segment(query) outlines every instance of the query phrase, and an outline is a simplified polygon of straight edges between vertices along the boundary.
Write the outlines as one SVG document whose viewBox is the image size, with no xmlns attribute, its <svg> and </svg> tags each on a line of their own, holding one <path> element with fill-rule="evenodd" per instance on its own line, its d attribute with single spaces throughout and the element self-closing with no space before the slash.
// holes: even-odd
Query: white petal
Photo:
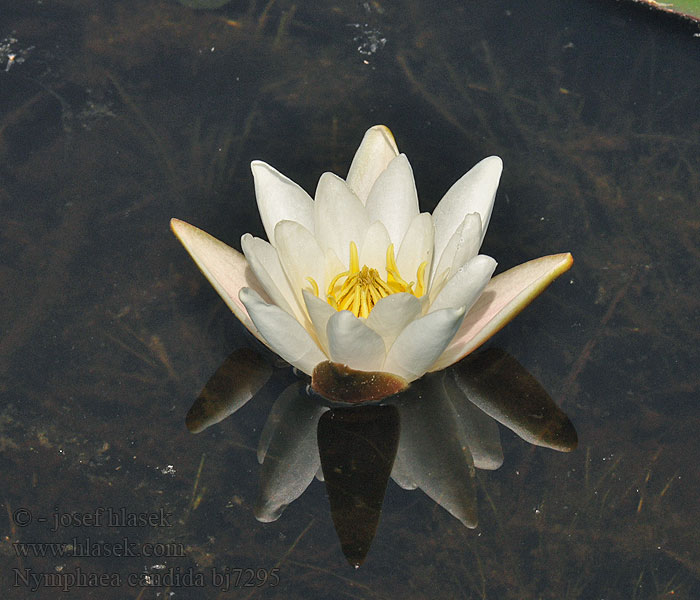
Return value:
<svg viewBox="0 0 700 600">
<path fill-rule="evenodd" d="M 426 261 L 425 282 L 427 286 L 433 258 L 433 250 L 434 230 L 432 218 L 429 213 L 422 213 L 414 217 L 398 250 L 396 260 L 400 275 L 408 281 L 416 281 L 418 267 Z"/>
<path fill-rule="evenodd" d="M 396 143 L 390 130 L 386 126 L 379 125 L 371 128 L 366 132 L 351 164 L 346 180 L 349 186 L 363 203 L 367 200 L 370 191 L 376 180 L 381 173 L 398 153 Z"/>
<path fill-rule="evenodd" d="M 457 331 L 465 313 L 464 308 L 449 308 L 434 312 L 414 321 L 407 325 L 396 339 L 388 353 L 382 370 L 402 376 L 410 382 L 422 376 L 433 364 L 442 353 Z"/>
<path fill-rule="evenodd" d="M 482 234 L 482 240 L 488 226 L 499 181 L 502 170 L 502 162 L 499 157 L 493 156 L 482 160 L 463 176 L 452 186 L 441 200 L 433 213 L 433 217 L 435 225 L 435 256 L 441 256 L 442 252 L 455 231 L 467 214 L 477 212 L 481 216 Z"/>
<path fill-rule="evenodd" d="M 241 239 L 241 245 L 249 265 L 264 288 L 272 302 L 301 321 L 305 320 L 304 315 L 290 286 L 280 260 L 276 249 L 266 241 L 248 234 L 244 234 Z"/>
<path fill-rule="evenodd" d="M 448 278 L 458 268 L 477 255 L 481 242 L 481 219 L 478 213 L 469 213 L 464 219 L 451 237 L 439 258 L 434 264 L 435 268 L 431 275 L 431 284 L 436 281 L 436 277 L 446 272 Z"/>
<path fill-rule="evenodd" d="M 259 212 L 269 241 L 275 246 L 274 231 L 277 223 L 283 220 L 295 221 L 313 232 L 313 200 L 302 188 L 269 165 L 261 161 L 253 161 L 251 165 L 255 186 L 255 190 Z"/>
<path fill-rule="evenodd" d="M 327 327 L 328 321 L 337 311 L 332 307 L 327 302 L 316 296 L 307 290 L 303 290 L 303 295 L 307 310 L 315 331 L 320 344 L 326 354 L 330 355 L 327 334 Z"/>
<path fill-rule="evenodd" d="M 274 234 L 277 241 L 277 248 L 279 257 L 293 292 L 300 306 L 304 306 L 302 290 L 312 287 L 306 277 L 311 277 L 319 286 L 323 286 L 326 274 L 325 263 L 325 256 L 311 232 L 294 221 L 282 221 L 276 226 Z"/>
<path fill-rule="evenodd" d="M 239 293 L 242 288 L 247 287 L 254 289 L 260 294 L 267 297 L 263 287 L 256 278 L 243 255 L 239 252 L 205 232 L 183 221 L 176 219 L 171 219 L 171 229 L 183 245 L 207 279 L 226 303 L 230 309 L 246 328 L 264 343 L 262 337 L 253 324 L 245 307 L 239 299 Z"/>
<path fill-rule="evenodd" d="M 238 295 L 248 311 L 253 322 L 271 349 L 285 360 L 305 373 L 310 375 L 317 364 L 328 359 L 303 326 L 293 317 L 277 306 L 265 303 L 257 293 L 249 288 L 243 288 Z"/>
<path fill-rule="evenodd" d="M 382 365 L 386 354 L 384 342 L 380 336 L 349 311 L 338 311 L 328 320 L 327 331 L 331 360 L 346 365 L 353 369 L 367 371 L 379 371 Z"/>
<path fill-rule="evenodd" d="M 429 311 L 430 312 L 450 307 L 454 308 L 462 306 L 468 311 L 480 295 L 491 278 L 497 264 L 494 259 L 485 255 L 477 255 L 466 264 L 458 268 L 456 272 L 447 282 L 430 306 Z"/>
<path fill-rule="evenodd" d="M 344 264 L 348 264 L 350 242 L 353 241 L 359 246 L 364 238 L 369 226 L 367 215 L 363 205 L 343 180 L 331 173 L 324 173 L 320 178 L 316 192 L 314 209 L 315 227 L 315 235 L 322 250 L 332 249 Z"/>
<path fill-rule="evenodd" d="M 461 359 L 482 344 L 509 322 L 549 285 L 553 280 L 571 267 L 574 258 L 568 252 L 539 258 L 519 265 L 491 279 L 481 295 L 464 320 L 459 330 L 441 357 L 436 362 L 430 370 L 441 370 Z"/>
<path fill-rule="evenodd" d="M 398 249 L 413 218 L 419 214 L 418 198 L 412 170 L 408 160 L 405 155 L 401 154 L 392 160 L 384 171 L 380 174 L 372 188 L 365 204 L 370 222 L 381 221 L 386 227 L 392 243 Z"/>
<path fill-rule="evenodd" d="M 373 308 L 366 321 L 366 325 L 381 336 L 387 348 L 391 348 L 396 338 L 407 325 L 421 315 L 421 303 L 416 297 L 407 293 L 396 293 L 381 299 Z"/>
<path fill-rule="evenodd" d="M 386 258 L 387 250 L 390 244 L 389 235 L 383 223 L 379 221 L 374 221 L 367 231 L 359 251 L 359 262 L 360 268 L 365 265 L 371 268 L 377 269 L 381 278 L 386 281 L 387 277 L 386 264 Z"/>
</svg>

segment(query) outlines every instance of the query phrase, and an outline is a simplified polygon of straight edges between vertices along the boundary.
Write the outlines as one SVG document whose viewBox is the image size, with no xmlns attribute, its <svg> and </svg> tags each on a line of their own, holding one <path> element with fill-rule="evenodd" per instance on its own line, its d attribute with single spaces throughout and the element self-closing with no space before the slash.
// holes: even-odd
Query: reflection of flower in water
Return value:
<svg viewBox="0 0 700 600">
<path fill-rule="evenodd" d="M 476 496 L 474 482 L 475 469 L 498 469 L 504 460 L 496 420 L 530 443 L 568 452 L 578 444 L 573 425 L 534 378 L 508 354 L 492 349 L 470 356 L 448 370 L 425 377 L 386 404 L 357 407 L 329 406 L 300 381 L 288 386 L 275 401 L 262 432 L 258 449 L 258 460 L 262 464 L 260 492 L 254 511 L 258 520 L 268 522 L 278 519 L 286 507 L 303 493 L 315 476 L 325 481 L 335 525 L 346 557 L 356 567 L 363 561 L 374 536 L 389 475 L 402 489 L 420 489 L 469 528 L 477 525 Z M 272 373 L 254 353 L 239 349 L 220 367 L 188 414 L 188 428 L 197 432 L 236 411 L 262 387 Z"/>
<path fill-rule="evenodd" d="M 441 370 L 463 358 L 501 328 L 572 263 L 571 254 L 560 254 L 533 260 L 490 279 L 497 263 L 490 257 L 477 254 L 489 222 L 502 167 L 499 157 L 485 158 L 452 186 L 432 213 L 420 213 L 412 169 L 387 127 L 375 126 L 366 133 L 344 180 L 328 172 L 321 176 L 314 199 L 293 182 L 260 160 L 252 164 L 259 210 L 269 242 L 246 234 L 241 242 L 245 256 L 189 224 L 173 219 L 172 229 L 233 312 L 257 338 L 291 364 L 312 377 L 312 387 L 328 399 L 357 402 L 375 400 L 400 391 L 429 371 Z M 350 398 L 338 396 L 337 381 L 346 377 L 345 368 L 361 372 Z M 382 384 L 368 387 L 366 381 Z"/>
</svg>

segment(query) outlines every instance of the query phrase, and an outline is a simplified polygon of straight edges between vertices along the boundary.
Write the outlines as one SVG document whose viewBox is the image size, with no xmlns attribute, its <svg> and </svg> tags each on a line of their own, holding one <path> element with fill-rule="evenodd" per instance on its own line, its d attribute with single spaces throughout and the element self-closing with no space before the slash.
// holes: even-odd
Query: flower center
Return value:
<svg viewBox="0 0 700 600">
<path fill-rule="evenodd" d="M 406 282 L 399 274 L 395 259 L 393 243 L 387 248 L 386 259 L 387 281 L 381 278 L 378 271 L 365 265 L 360 270 L 358 252 L 355 242 L 350 242 L 350 252 L 349 269 L 338 274 L 331 281 L 326 292 L 326 298 L 329 304 L 338 311 L 349 310 L 358 317 L 366 318 L 372 309 L 379 300 L 394 293 L 410 293 L 417 297 L 421 297 L 425 292 L 425 283 L 424 279 L 427 263 L 423 262 L 418 268 L 416 278 L 418 282 Z M 318 284 L 309 276 L 309 281 L 315 295 L 319 296 Z"/>
</svg>

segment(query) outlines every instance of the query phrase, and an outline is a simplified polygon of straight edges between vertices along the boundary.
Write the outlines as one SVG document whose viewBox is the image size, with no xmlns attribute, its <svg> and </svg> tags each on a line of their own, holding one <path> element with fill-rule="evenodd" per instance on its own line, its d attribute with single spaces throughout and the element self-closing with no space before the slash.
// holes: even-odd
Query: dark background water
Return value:
<svg viewBox="0 0 700 600">
<path fill-rule="evenodd" d="M 218 11 L 193 11 L 174 2 L 59 0 L 17 3 L 0 1 L 0 502 L 0 579 L 11 597 L 55 598 L 57 588 L 14 586 L 16 573 L 107 573 L 123 578 L 121 586 L 71 587 L 69 597 L 172 598 L 470 598 L 635 599 L 700 597 L 698 391 L 700 120 L 700 53 L 694 28 L 628 4 L 575 0 L 529 2 L 351 3 L 233 2 Z M 365 566 L 355 572 L 345 562 L 332 526 L 323 485 L 315 481 L 277 522 L 261 525 L 252 516 L 258 471 L 254 447 L 274 397 L 260 399 L 196 437 L 184 428 L 184 415 L 209 375 L 233 349 L 246 343 L 243 331 L 167 228 L 175 215 L 236 246 L 243 232 L 261 233 L 248 163 L 262 158 L 312 192 L 325 169 L 343 176 L 365 129 L 376 123 L 388 124 L 413 166 L 423 210 L 431 210 L 452 182 L 485 155 L 502 155 L 505 168 L 484 250 L 504 269 L 541 255 L 571 250 L 575 266 L 490 343 L 510 352 L 541 381 L 576 424 L 581 444 L 571 455 L 546 451 L 502 431 L 505 463 L 499 471 L 478 473 L 480 527 L 469 531 L 419 491 L 409 492 L 390 484 L 379 529 Z M 185 551 L 183 557 L 20 557 L 12 543 L 73 541 L 173 543 Z M 70 526 L 51 532 L 53 512 L 92 514 L 100 507 L 173 515 L 162 526 Z M 209 577 L 228 568 L 279 569 L 279 585 L 220 590 Z M 182 578 L 164 586 L 127 585 L 128 574 L 207 573 L 203 588 Z M 23 513 L 34 520 L 21 528 Z"/>
</svg>

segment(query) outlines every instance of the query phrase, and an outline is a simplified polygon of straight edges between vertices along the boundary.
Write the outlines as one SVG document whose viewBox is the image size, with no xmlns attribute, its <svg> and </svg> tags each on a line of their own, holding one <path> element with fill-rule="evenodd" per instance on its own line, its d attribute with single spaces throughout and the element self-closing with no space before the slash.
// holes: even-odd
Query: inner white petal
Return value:
<svg viewBox="0 0 700 600">
<path fill-rule="evenodd" d="M 445 272 L 448 279 L 452 272 L 472 258 L 477 255 L 481 237 L 481 218 L 476 212 L 466 215 L 451 237 L 439 258 L 434 263 L 434 269 L 431 275 L 431 283 Z"/>
<path fill-rule="evenodd" d="M 433 217 L 435 225 L 435 255 L 439 257 L 466 214 L 477 212 L 481 217 L 482 241 L 490 219 L 496 192 L 502 171 L 502 160 L 498 157 L 492 156 L 482 160 L 463 176 L 452 186 L 441 200 L 433 213 Z"/>
<path fill-rule="evenodd" d="M 371 311 L 365 324 L 381 336 L 387 348 L 391 348 L 396 338 L 407 325 L 420 316 L 422 311 L 421 303 L 413 294 L 403 293 L 396 293 L 388 296 L 380 300 Z"/>
<path fill-rule="evenodd" d="M 346 180 L 349 186 L 362 202 L 365 203 L 372 187 L 377 179 L 394 157 L 398 155 L 396 143 L 390 130 L 386 126 L 378 125 L 371 128 L 365 133 L 361 143 L 352 161 Z"/>
<path fill-rule="evenodd" d="M 320 178 L 316 192 L 314 207 L 315 235 L 319 245 L 323 250 L 332 249 L 343 263 L 347 261 L 350 242 L 355 241 L 358 245 L 364 237 L 369 225 L 369 221 L 363 205 L 343 180 L 331 173 L 324 173 Z"/>
<path fill-rule="evenodd" d="M 239 294 L 239 298 L 246 308 L 254 324 L 271 349 L 285 360 L 310 376 L 315 366 L 328 359 L 305 328 L 293 317 L 277 306 L 265 303 L 255 291 L 249 288 L 243 288 Z"/>
<path fill-rule="evenodd" d="M 346 365 L 353 369 L 368 371 L 377 371 L 381 369 L 386 353 L 384 342 L 381 337 L 358 318 L 348 311 L 338 311 L 328 320 L 327 331 L 330 355 L 333 361 Z"/>
<path fill-rule="evenodd" d="M 383 280 L 387 279 L 386 262 L 386 258 L 387 250 L 390 244 L 389 235 L 383 223 L 375 221 L 368 229 L 361 243 L 359 251 L 359 262 L 360 268 L 365 265 L 371 268 L 376 269 Z"/>
<path fill-rule="evenodd" d="M 491 278 L 497 264 L 495 260 L 485 255 L 478 255 L 459 268 L 446 283 L 429 308 L 429 313 L 450 307 L 464 307 L 468 311 L 481 294 L 483 290 Z"/>
<path fill-rule="evenodd" d="M 280 260 L 298 303 L 304 309 L 305 305 L 302 295 L 302 290 L 312 288 L 307 278 L 311 277 L 318 283 L 325 279 L 325 255 L 321 250 L 315 238 L 310 231 L 293 221 L 282 221 L 276 226 L 274 235 L 277 241 L 277 248 Z"/>
<path fill-rule="evenodd" d="M 412 220 L 419 212 L 418 198 L 412 170 L 408 160 L 402 153 L 391 161 L 384 172 L 380 174 L 372 188 L 365 205 L 371 222 L 378 220 L 385 224 L 391 240 L 398 249 Z"/>
<path fill-rule="evenodd" d="M 408 324 L 399 335 L 387 354 L 382 370 L 402 376 L 410 382 L 419 378 L 427 371 L 440 356 L 456 333 L 465 314 L 464 308 L 455 309 L 449 308 L 431 313 Z"/>
<path fill-rule="evenodd" d="M 251 269 L 264 288 L 272 302 L 302 322 L 306 319 L 299 305 L 278 257 L 277 250 L 266 241 L 248 234 L 244 234 L 241 239 L 241 246 Z"/>
<path fill-rule="evenodd" d="M 313 230 L 313 200 L 301 187 L 266 163 L 259 161 L 253 161 L 251 165 L 255 186 L 255 191 L 259 212 L 268 238 L 271 244 L 275 245 L 274 232 L 277 223 L 283 220 L 296 221 L 309 230 Z"/>
<path fill-rule="evenodd" d="M 432 218 L 429 213 L 421 213 L 413 218 L 399 248 L 395 248 L 397 255 L 396 259 L 398 270 L 402 277 L 408 281 L 415 281 L 418 268 L 422 263 L 426 261 L 425 282 L 427 287 L 431 267 L 431 263 L 434 257 L 433 250 L 434 231 Z"/>
</svg>

